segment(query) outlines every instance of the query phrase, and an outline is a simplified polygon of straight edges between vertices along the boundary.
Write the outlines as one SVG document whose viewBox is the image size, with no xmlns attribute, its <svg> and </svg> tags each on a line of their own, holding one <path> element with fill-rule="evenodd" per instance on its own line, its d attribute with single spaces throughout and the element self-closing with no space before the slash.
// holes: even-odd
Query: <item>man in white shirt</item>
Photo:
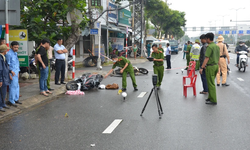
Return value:
<svg viewBox="0 0 250 150">
<path fill-rule="evenodd" d="M 171 69 L 171 48 L 169 43 L 167 43 L 167 49 L 165 55 L 166 53 L 166 57 L 167 67 L 166 69 Z"/>
<path fill-rule="evenodd" d="M 62 44 L 63 42 L 62 38 L 58 38 L 57 43 L 54 47 L 54 53 L 56 61 L 55 65 L 56 69 L 55 78 L 55 83 L 56 85 L 60 85 L 59 81 L 60 71 L 61 73 L 61 84 L 67 84 L 64 82 L 65 76 L 65 53 L 69 52 L 68 51 Z"/>
</svg>

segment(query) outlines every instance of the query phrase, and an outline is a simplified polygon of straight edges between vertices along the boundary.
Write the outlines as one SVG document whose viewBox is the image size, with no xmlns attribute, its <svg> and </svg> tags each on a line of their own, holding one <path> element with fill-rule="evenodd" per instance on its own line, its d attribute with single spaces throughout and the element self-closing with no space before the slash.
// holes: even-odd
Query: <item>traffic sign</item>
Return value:
<svg viewBox="0 0 250 150">
<path fill-rule="evenodd" d="M 233 29 L 232 34 L 236 34 L 236 30 L 234 30 Z"/>
<path fill-rule="evenodd" d="M 247 34 L 250 34 L 250 30 L 247 30 Z"/>
<path fill-rule="evenodd" d="M 90 35 L 98 35 L 98 29 L 91 29 L 90 31 Z"/>
<path fill-rule="evenodd" d="M 229 31 L 225 31 L 225 34 L 229 34 L 231 32 Z"/>
<path fill-rule="evenodd" d="M 223 31 L 219 31 L 218 34 L 223 34 Z"/>
<path fill-rule="evenodd" d="M 239 30 L 239 34 L 243 34 L 243 30 Z"/>
</svg>

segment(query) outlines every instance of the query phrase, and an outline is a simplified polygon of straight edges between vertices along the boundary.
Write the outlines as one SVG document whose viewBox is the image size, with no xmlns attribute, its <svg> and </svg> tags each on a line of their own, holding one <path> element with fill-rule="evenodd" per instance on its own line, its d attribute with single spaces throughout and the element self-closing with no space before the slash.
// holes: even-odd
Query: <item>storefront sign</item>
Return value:
<svg viewBox="0 0 250 150">
<path fill-rule="evenodd" d="M 114 11 L 109 11 L 108 14 L 108 21 L 113 23 L 117 23 L 117 10 Z M 113 9 L 117 9 L 117 6 L 115 4 L 109 3 L 109 8 L 110 10 Z"/>
<path fill-rule="evenodd" d="M 120 11 L 119 9 L 118 16 L 119 23 L 126 25 L 131 26 L 131 21 L 130 23 L 131 16 L 131 12 L 129 10 L 125 9 L 121 9 Z"/>
<path fill-rule="evenodd" d="M 113 49 L 117 48 L 119 50 L 123 50 L 124 48 L 124 38 L 122 38 L 110 37 L 110 40 L 112 44 L 112 49 Z"/>
<path fill-rule="evenodd" d="M 28 67 L 29 65 L 28 54 L 29 56 L 28 51 L 28 31 L 25 29 L 21 29 L 23 30 L 9 30 L 9 35 L 10 45 L 12 41 L 17 41 L 19 43 L 18 56 L 21 68 L 22 67 Z"/>
</svg>

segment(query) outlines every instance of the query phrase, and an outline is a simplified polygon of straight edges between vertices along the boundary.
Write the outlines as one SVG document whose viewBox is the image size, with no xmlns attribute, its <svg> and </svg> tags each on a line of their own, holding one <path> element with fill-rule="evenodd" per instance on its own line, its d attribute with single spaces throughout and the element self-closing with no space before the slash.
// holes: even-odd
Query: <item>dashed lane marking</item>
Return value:
<svg viewBox="0 0 250 150">
<path fill-rule="evenodd" d="M 138 97 L 139 98 L 141 98 L 145 96 L 147 92 L 141 92 Z"/>
<path fill-rule="evenodd" d="M 240 81 L 244 81 L 244 79 L 240 78 L 236 78 Z"/>
<path fill-rule="evenodd" d="M 101 133 L 106 134 L 111 134 L 114 130 L 122 121 L 122 119 L 116 119 Z"/>
</svg>

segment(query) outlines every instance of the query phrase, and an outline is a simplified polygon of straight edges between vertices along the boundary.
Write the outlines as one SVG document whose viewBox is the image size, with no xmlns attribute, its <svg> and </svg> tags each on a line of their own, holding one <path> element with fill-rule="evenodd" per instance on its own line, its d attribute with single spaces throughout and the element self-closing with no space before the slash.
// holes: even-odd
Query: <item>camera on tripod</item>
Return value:
<svg viewBox="0 0 250 150">
<path fill-rule="evenodd" d="M 152 82 L 155 87 L 157 84 L 157 80 L 158 76 L 155 74 L 153 75 L 152 76 Z"/>
</svg>

